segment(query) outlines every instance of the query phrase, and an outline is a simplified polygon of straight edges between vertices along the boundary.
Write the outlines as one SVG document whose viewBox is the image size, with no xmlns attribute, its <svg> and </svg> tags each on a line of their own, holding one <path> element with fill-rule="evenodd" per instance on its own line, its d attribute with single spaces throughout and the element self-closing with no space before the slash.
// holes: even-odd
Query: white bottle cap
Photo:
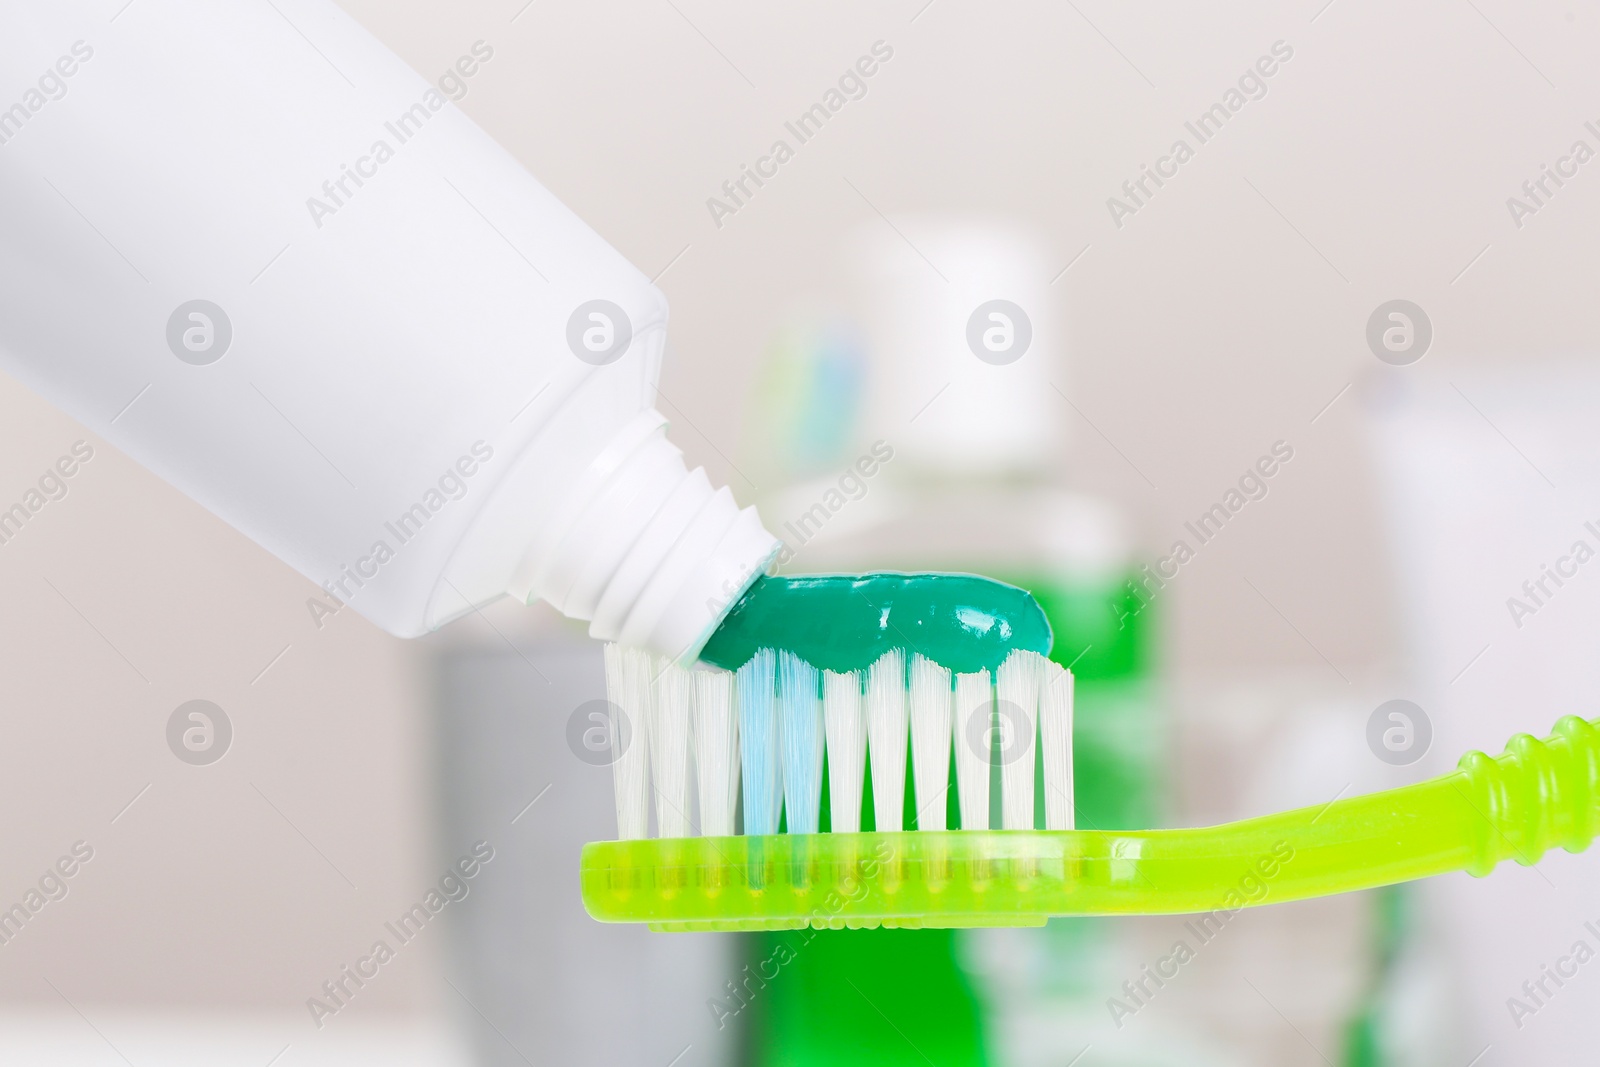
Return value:
<svg viewBox="0 0 1600 1067">
<path fill-rule="evenodd" d="M 917 244 L 915 249 L 880 224 L 864 230 L 853 257 L 873 359 L 866 424 L 896 426 L 894 478 L 917 472 L 938 476 L 979 477 L 1048 473 L 1061 448 L 1060 431 L 1070 410 L 1053 381 L 1060 381 L 1063 342 L 1051 277 L 1057 266 L 1029 229 L 1003 223 L 935 217 L 909 218 L 902 223 Z"/>
<path fill-rule="evenodd" d="M 680 450 L 665 437 L 666 418 L 652 409 L 630 420 L 589 465 L 560 508 L 545 522 L 510 583 L 510 592 L 526 600 L 543 598 L 567 616 L 589 620 L 592 637 L 648 648 L 681 661 L 695 657 L 731 605 L 765 569 L 781 542 L 763 528 L 754 508 L 739 509 L 727 487 L 714 490 L 702 467 L 688 470 Z"/>
</svg>

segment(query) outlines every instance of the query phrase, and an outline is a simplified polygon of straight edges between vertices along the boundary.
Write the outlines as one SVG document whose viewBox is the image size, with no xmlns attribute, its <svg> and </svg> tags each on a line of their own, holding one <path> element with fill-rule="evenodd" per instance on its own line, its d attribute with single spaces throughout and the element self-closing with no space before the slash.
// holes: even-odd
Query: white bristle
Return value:
<svg viewBox="0 0 1600 1067">
<path fill-rule="evenodd" d="M 867 691 L 867 716 L 869 751 L 872 772 L 875 827 L 878 832 L 900 831 L 903 827 L 903 816 L 908 720 L 904 654 L 896 648 L 884 654 L 869 668 Z"/>
<path fill-rule="evenodd" d="M 1002 828 L 1010 830 L 1030 830 L 1034 828 L 1035 750 L 1039 691 L 1043 657 L 1031 651 L 1014 650 L 1000 666 L 996 675 L 997 708 L 1001 718 L 1001 776 Z"/>
<path fill-rule="evenodd" d="M 824 713 L 828 762 L 829 794 L 832 832 L 859 833 L 866 748 L 866 720 L 859 672 L 839 673 L 825 669 L 822 673 Z"/>
<path fill-rule="evenodd" d="M 962 830 L 988 830 L 990 822 L 990 739 L 992 735 L 993 695 L 990 672 L 985 670 L 974 673 L 960 673 L 955 676 L 955 711 L 953 725 L 959 802 Z"/>
<path fill-rule="evenodd" d="M 605 673 L 609 702 L 615 710 L 615 720 L 608 724 L 612 749 L 613 780 L 619 840 L 644 839 L 648 833 L 648 793 L 647 789 L 651 684 L 651 656 L 638 650 L 608 644 L 604 651 Z"/>
<path fill-rule="evenodd" d="M 739 734 L 744 810 L 744 834 L 749 835 L 768 835 L 777 833 L 781 803 L 781 779 L 775 687 L 776 654 L 770 649 L 761 649 L 735 673 L 735 690 L 739 716 Z"/>
<path fill-rule="evenodd" d="M 951 671 L 918 653 L 912 658 L 910 686 L 910 724 L 913 770 L 918 828 L 922 830 L 943 830 L 947 828 L 946 814 L 952 734 L 952 706 Z"/>
<path fill-rule="evenodd" d="M 706 836 L 730 836 L 734 834 L 739 776 L 738 741 L 738 719 L 734 711 L 733 674 L 724 670 L 700 669 L 692 672 L 695 687 L 694 748 L 698 789 L 701 833 Z"/>
<path fill-rule="evenodd" d="M 824 751 L 824 730 L 817 668 L 789 652 L 781 652 L 778 659 L 777 685 L 786 830 L 790 834 L 819 832 L 820 801 Z"/>
<path fill-rule="evenodd" d="M 692 836 L 689 797 L 690 730 L 694 684 L 688 670 L 661 657 L 652 657 L 652 665 L 656 671 L 650 722 L 651 774 L 658 832 L 658 836 L 667 838 Z"/>
<path fill-rule="evenodd" d="M 1075 828 L 1075 818 L 1072 743 L 1074 690 L 1075 680 L 1071 671 L 1051 662 L 1045 662 L 1039 701 L 1040 729 L 1045 785 L 1045 817 L 1047 830 L 1070 830 Z"/>
<path fill-rule="evenodd" d="M 1001 745 L 1001 826 L 1028 830 L 1034 826 L 1035 758 L 1043 762 L 1046 829 L 1074 828 L 1072 745 L 1074 678 L 1071 672 L 1030 651 L 1014 651 L 997 670 L 958 675 L 918 654 L 907 663 L 904 652 L 892 649 L 863 672 L 820 670 L 790 653 L 763 649 L 735 673 L 706 667 L 690 670 L 636 649 L 609 644 L 603 649 L 607 695 L 613 708 L 610 735 L 619 839 L 648 837 L 652 802 L 661 837 L 691 835 L 690 767 L 697 781 L 700 832 L 709 836 L 732 836 L 742 787 L 745 835 L 775 834 L 784 815 L 789 833 L 817 833 L 825 751 L 833 832 L 859 833 L 865 765 L 871 761 L 876 829 L 889 833 L 903 829 L 907 741 L 911 743 L 918 828 L 945 830 L 950 748 L 954 741 L 961 828 L 982 830 L 990 827 L 990 743 L 998 726 Z"/>
</svg>

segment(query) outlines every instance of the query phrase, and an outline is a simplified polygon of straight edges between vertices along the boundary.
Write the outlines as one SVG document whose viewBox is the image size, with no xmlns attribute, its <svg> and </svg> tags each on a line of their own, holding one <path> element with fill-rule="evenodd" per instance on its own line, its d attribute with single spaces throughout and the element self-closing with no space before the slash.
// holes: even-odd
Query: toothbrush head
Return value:
<svg viewBox="0 0 1600 1067">
<path fill-rule="evenodd" d="M 633 739 L 614 760 L 619 840 L 588 844 L 583 855 L 583 897 L 592 916 L 603 921 L 644 921 L 661 930 L 888 926 L 1038 925 L 1048 915 L 1034 906 L 1050 870 L 1062 871 L 1062 832 L 1072 829 L 1071 726 L 1074 680 L 1069 672 L 1033 651 L 1015 650 L 992 671 L 956 672 L 923 656 L 892 648 L 862 670 L 820 670 L 790 652 L 759 649 L 734 672 L 701 665 L 689 669 L 642 651 L 609 646 L 606 651 L 608 696 L 633 725 Z M 1000 829 L 991 829 L 990 771 L 1000 770 Z M 1044 812 L 1034 810 L 1037 771 L 1044 779 Z M 948 828 L 953 773 L 959 829 Z M 736 808 L 744 834 L 734 835 Z"/>
</svg>

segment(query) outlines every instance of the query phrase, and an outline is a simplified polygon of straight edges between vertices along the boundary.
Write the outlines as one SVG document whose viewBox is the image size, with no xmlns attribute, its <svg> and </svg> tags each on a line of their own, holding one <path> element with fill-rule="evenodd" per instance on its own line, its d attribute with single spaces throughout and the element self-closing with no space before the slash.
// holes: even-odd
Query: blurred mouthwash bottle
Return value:
<svg viewBox="0 0 1600 1067">
<path fill-rule="evenodd" d="M 1055 1053 L 1066 1049 L 1065 1064 L 1080 1047 L 1070 1029 L 1050 1029 L 1075 1003 L 1082 1013 L 1103 1020 L 1105 992 L 1121 979 L 1115 919 L 1056 919 L 1043 928 L 996 931 L 894 930 L 772 932 L 752 938 L 752 961 L 788 956 L 789 960 L 752 1005 L 751 1062 L 766 1067 L 922 1064 L 959 1065 L 1056 1062 Z M 1074 749 L 1077 820 L 1083 828 L 1131 828 L 1157 825 L 1165 752 L 1151 672 L 1155 603 L 1141 610 L 1127 586 L 1132 572 L 1125 564 L 1111 565 L 1110 540 L 1055 547 L 1054 553 L 1024 550 L 1021 522 L 1007 523 L 1004 558 L 975 547 L 968 553 L 917 550 L 906 567 L 979 571 L 1030 589 L 1048 614 L 1056 638 L 1052 658 L 1072 668 L 1077 678 Z M 1024 489 L 1014 494 L 982 493 L 991 514 L 1007 495 L 1048 521 L 1046 532 L 1108 530 L 1105 506 L 1082 498 Z M 864 551 L 853 555 L 852 570 L 888 566 L 888 557 Z M 932 530 L 923 517 L 893 520 Z M 908 794 L 905 825 L 914 826 L 915 811 Z M 908 559 L 903 538 L 892 559 Z M 866 804 L 862 826 L 872 827 L 871 808 Z M 951 503 L 933 501 L 941 515 Z M 1035 805 L 1042 821 L 1043 797 Z"/>
<path fill-rule="evenodd" d="M 851 250 L 860 308 L 853 321 L 839 316 L 801 318 L 779 335 L 765 362 L 742 456 L 766 494 L 759 502 L 764 521 L 785 541 L 779 568 L 789 574 L 922 569 L 983 573 L 1031 590 L 1047 613 L 1055 635 L 1054 657 L 1078 676 L 1074 747 L 1078 826 L 1129 829 L 1156 825 L 1165 755 L 1152 674 L 1156 604 L 1143 604 L 1131 591 L 1134 570 L 1125 532 L 1114 507 L 1061 489 L 1062 427 L 1075 415 L 1059 393 L 1061 342 L 1050 279 L 1056 269 L 1025 234 L 991 225 L 912 219 L 915 251 L 892 233 L 868 234 Z M 1104 991 L 1117 983 L 1114 923 L 1064 919 L 1040 929 L 989 932 L 937 930 L 790 931 L 749 936 L 751 971 L 778 972 L 754 995 L 746 1015 L 748 1063 L 762 1067 L 877 1067 L 1068 1062 L 1083 1046 L 1071 1029 L 1039 1035 L 1040 1021 L 1104 1012 Z M 952 777 L 950 826 L 958 822 Z M 916 819 L 908 788 L 906 826 Z M 870 804 L 864 804 L 863 829 L 872 826 Z"/>
</svg>

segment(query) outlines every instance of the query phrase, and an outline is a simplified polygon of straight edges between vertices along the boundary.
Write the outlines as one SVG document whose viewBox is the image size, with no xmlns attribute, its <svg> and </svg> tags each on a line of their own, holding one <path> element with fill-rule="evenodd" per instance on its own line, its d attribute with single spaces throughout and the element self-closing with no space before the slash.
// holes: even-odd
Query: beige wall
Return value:
<svg viewBox="0 0 1600 1067">
<path fill-rule="evenodd" d="M 1180 675 L 1332 662 L 1352 677 L 1391 666 L 1393 637 L 1354 390 L 1310 421 L 1347 384 L 1402 373 L 1379 367 L 1361 337 L 1375 304 L 1402 295 L 1427 307 L 1437 328 L 1433 364 L 1594 346 L 1592 229 L 1600 219 L 1600 162 L 1518 231 L 1504 200 L 1579 135 L 1593 80 L 1591 15 L 1487 5 L 1504 37 L 1468 4 L 1378 10 L 1351 3 L 1284 5 L 934 4 L 810 4 L 780 7 L 690 2 L 589 5 L 351 0 L 345 6 L 430 77 L 481 38 L 496 50 L 461 106 L 648 274 L 659 272 L 677 317 L 663 394 L 685 450 L 748 496 L 732 465 L 756 358 L 791 307 L 845 301 L 840 245 L 860 225 L 930 212 L 994 213 L 1038 230 L 1063 264 L 1091 247 L 1054 286 L 1071 341 L 1061 380 L 1094 429 L 1064 405 L 1072 482 L 1124 504 L 1146 544 L 1161 546 L 1279 437 L 1295 444 L 1293 467 L 1183 578 L 1168 601 Z M 95 858 L 0 957 L 0 997 L 53 999 L 46 977 L 75 999 L 296 1006 L 426 885 L 432 865 L 415 654 L 346 612 L 318 633 L 303 608 L 309 584 L 106 446 L 0 556 L 0 660 L 6 681 L 0 900 L 10 902 L 77 839 L 93 843 Z M 869 89 L 720 230 L 704 201 L 879 38 L 896 50 Z M 1251 103 L 1120 231 L 1104 202 L 1278 38 L 1296 49 L 1263 100 Z M 13 383 L 0 381 L 0 499 L 13 499 L 84 432 Z M 235 722 L 234 749 L 215 767 L 188 767 L 166 750 L 162 728 L 175 705 L 198 696 L 218 702 Z M 426 1002 L 427 944 L 360 995 L 362 1011 Z"/>
<path fill-rule="evenodd" d="M 299 1007 L 333 971 L 369 947 L 381 923 L 424 889 L 425 805 L 417 686 L 403 646 L 346 612 L 316 630 L 304 605 L 311 585 L 111 448 L 96 441 L 94 457 L 71 479 L 69 495 L 42 510 L 0 552 L 0 659 L 6 680 L 6 744 L 0 747 L 0 792 L 8 815 L 0 860 L 0 899 L 9 906 L 80 838 L 94 855 L 70 880 L 67 898 L 48 905 L 0 952 L 0 996 L 61 1004 L 46 979 L 72 1000 Z M 0 482 L 9 501 L 86 432 L 12 382 L 0 383 Z M 227 755 L 209 767 L 184 764 L 166 746 L 166 720 L 180 703 L 199 698 L 223 707 L 235 730 Z M 361 1010 L 414 1002 L 425 946 L 363 991 Z"/>
<path fill-rule="evenodd" d="M 678 441 L 741 494 L 754 492 L 734 468 L 754 361 L 792 308 L 848 304 L 843 244 L 860 226 L 941 213 L 998 215 L 1040 232 L 1063 264 L 1090 248 L 1054 286 L 1070 348 L 1059 380 L 1093 426 L 1062 404 L 1072 483 L 1120 501 L 1146 545 L 1161 548 L 1278 438 L 1293 443 L 1297 458 L 1272 491 L 1186 572 L 1167 602 L 1175 666 L 1185 675 L 1332 661 L 1347 676 L 1389 672 L 1395 639 L 1358 416 L 1360 382 L 1405 374 L 1379 365 L 1362 339 L 1368 314 L 1396 296 L 1420 302 L 1436 326 L 1430 364 L 1594 348 L 1597 322 L 1584 314 L 1594 255 L 1581 235 L 1600 217 L 1599 176 L 1583 173 L 1519 231 L 1504 201 L 1584 132 L 1589 15 L 1523 10 L 1422 5 L 1378 13 L 1353 5 L 1094 5 L 814 4 L 778 9 L 700 3 L 576 6 L 503 2 L 438 5 L 368 1 L 347 4 L 424 74 L 435 74 L 479 37 L 497 49 L 462 106 L 648 274 L 674 263 L 660 281 L 674 306 L 674 349 L 662 384 Z M 719 230 L 704 203 L 879 38 L 896 52 L 856 101 Z M 1267 86 L 1119 231 L 1105 203 L 1279 39 L 1295 50 Z M 1358 386 L 1311 421 L 1350 382 Z"/>
</svg>

